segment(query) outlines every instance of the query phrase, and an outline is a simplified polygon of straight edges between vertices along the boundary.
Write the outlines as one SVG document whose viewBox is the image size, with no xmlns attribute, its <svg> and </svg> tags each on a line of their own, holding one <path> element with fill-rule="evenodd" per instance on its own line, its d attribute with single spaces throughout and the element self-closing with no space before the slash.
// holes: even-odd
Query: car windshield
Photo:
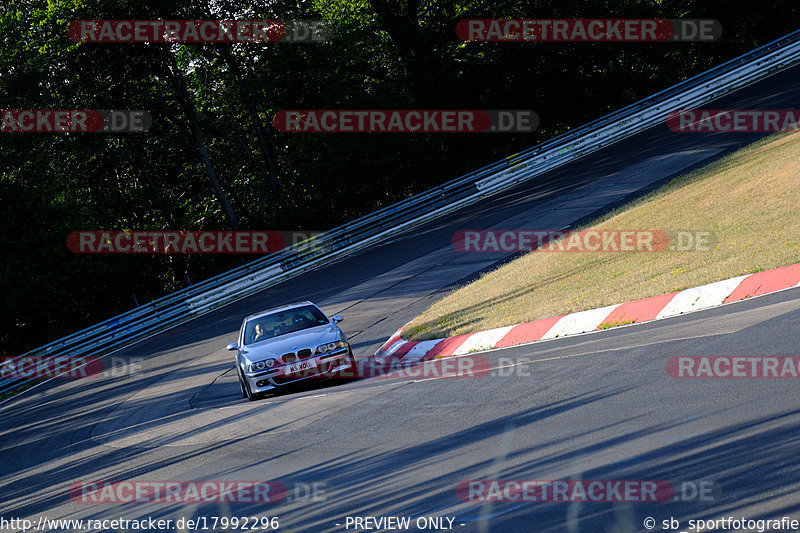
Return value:
<svg viewBox="0 0 800 533">
<path fill-rule="evenodd" d="M 244 335 L 245 345 L 249 345 L 282 335 L 293 332 L 329 323 L 328 319 L 317 307 L 309 305 L 290 309 L 254 318 L 247 322 Z"/>
</svg>

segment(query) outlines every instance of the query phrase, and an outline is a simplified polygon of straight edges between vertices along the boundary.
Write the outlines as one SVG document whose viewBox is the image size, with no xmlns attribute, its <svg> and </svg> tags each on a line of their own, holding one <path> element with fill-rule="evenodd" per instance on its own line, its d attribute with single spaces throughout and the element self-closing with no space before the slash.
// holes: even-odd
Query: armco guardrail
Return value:
<svg viewBox="0 0 800 533">
<path fill-rule="evenodd" d="M 25 358 L 54 358 L 60 356 L 102 356 L 319 266 L 353 253 L 497 193 L 654 126 L 664 123 L 669 112 L 676 109 L 691 109 L 748 85 L 800 62 L 800 29 L 777 40 L 636 103 L 503 160 L 350 222 L 307 241 L 252 262 L 167 296 L 0 364 L 8 366 Z M 28 378 L 0 381 L 0 394 L 30 384 Z"/>
</svg>

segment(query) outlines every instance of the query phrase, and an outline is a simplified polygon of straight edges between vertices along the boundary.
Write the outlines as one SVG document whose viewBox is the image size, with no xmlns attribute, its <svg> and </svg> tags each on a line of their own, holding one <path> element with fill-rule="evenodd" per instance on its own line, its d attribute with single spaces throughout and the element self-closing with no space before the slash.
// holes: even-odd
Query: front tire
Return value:
<svg viewBox="0 0 800 533">
<path fill-rule="evenodd" d="M 244 398 L 252 402 L 258 399 L 258 395 L 253 394 L 248 383 L 244 377 L 240 369 L 239 380 L 241 389 L 243 397 Z"/>
<path fill-rule="evenodd" d="M 244 382 L 240 374 L 238 380 L 240 385 L 240 389 L 242 394 L 242 397 L 246 399 L 248 397 Z"/>
</svg>

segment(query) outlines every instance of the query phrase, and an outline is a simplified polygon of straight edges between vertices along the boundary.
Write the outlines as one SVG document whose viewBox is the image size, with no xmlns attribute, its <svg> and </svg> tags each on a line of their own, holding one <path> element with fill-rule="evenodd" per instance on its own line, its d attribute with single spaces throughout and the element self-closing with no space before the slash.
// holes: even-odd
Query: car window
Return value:
<svg viewBox="0 0 800 533">
<path fill-rule="evenodd" d="M 289 333 L 329 323 L 328 319 L 316 306 L 304 306 L 266 315 L 249 320 L 246 325 L 244 339 L 245 345 L 253 344 Z"/>
</svg>

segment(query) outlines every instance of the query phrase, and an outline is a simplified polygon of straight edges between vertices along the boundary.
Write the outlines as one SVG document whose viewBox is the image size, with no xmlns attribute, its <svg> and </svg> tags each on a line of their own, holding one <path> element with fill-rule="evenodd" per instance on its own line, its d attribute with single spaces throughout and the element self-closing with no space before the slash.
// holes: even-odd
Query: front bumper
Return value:
<svg viewBox="0 0 800 533">
<path fill-rule="evenodd" d="M 347 347 L 334 351 L 309 357 L 303 361 L 316 361 L 316 367 L 296 373 L 288 372 L 289 364 L 279 364 L 267 370 L 258 372 L 247 372 L 243 370 L 245 378 L 250 388 L 252 393 L 259 393 L 266 392 L 297 383 L 315 379 L 325 379 L 343 371 L 351 369 L 355 373 L 355 368 L 352 364 L 353 359 L 351 349 Z"/>
</svg>

